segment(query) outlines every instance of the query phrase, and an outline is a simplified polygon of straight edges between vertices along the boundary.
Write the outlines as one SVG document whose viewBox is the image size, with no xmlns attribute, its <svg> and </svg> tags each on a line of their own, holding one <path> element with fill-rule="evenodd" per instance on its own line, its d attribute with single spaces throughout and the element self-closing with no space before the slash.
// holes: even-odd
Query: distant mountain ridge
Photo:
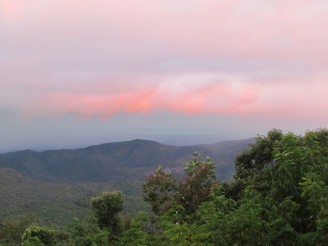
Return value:
<svg viewBox="0 0 328 246">
<path fill-rule="evenodd" d="M 13 152 L 0 155 L 0 221 L 26 214 L 36 215 L 44 225 L 62 226 L 71 221 L 75 217 L 83 219 L 89 212 L 89 202 L 91 198 L 104 191 L 121 190 L 125 195 L 125 213 L 135 213 L 141 209 L 147 211 L 148 205 L 143 201 L 142 184 L 146 176 L 153 171 L 160 165 L 171 170 L 183 171 L 183 165 L 192 158 L 195 151 L 199 152 L 204 156 L 209 156 L 217 165 L 216 173 L 219 180 L 231 178 L 234 172 L 233 160 L 237 154 L 246 149 L 255 139 L 250 139 L 231 141 L 226 141 L 213 144 L 186 146 L 178 146 L 166 145 L 153 141 L 136 139 L 131 141 L 101 144 L 78 149 L 72 149 L 50 150 L 39 152 L 28 150 Z"/>
<path fill-rule="evenodd" d="M 194 152 L 197 151 L 205 156 L 209 156 L 217 165 L 217 176 L 222 179 L 226 179 L 230 177 L 234 171 L 233 161 L 237 154 L 248 148 L 251 143 L 254 142 L 254 138 L 250 138 L 242 140 L 226 141 L 211 144 L 207 144 L 187 146 L 181 146 L 165 145 L 154 141 L 137 139 L 129 141 L 108 143 L 90 146 L 85 148 L 75 149 L 50 150 L 39 152 L 28 150 L 13 152 L 0 155 L 0 167 L 10 168 L 15 170 L 27 177 L 38 180 L 61 182 L 102 182 L 116 180 L 142 180 L 146 174 L 154 170 L 159 165 L 170 168 L 182 167 L 188 161 L 192 158 Z"/>
</svg>

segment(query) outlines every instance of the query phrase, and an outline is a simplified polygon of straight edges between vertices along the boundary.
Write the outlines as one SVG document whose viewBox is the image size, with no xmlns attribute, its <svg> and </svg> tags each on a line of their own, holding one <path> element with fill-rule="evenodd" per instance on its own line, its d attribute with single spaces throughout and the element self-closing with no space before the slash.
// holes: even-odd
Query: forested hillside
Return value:
<svg viewBox="0 0 328 246">
<path fill-rule="evenodd" d="M 238 155 L 235 160 L 236 173 L 232 181 L 223 181 L 216 178 L 215 165 L 212 160 L 196 152 L 194 156 L 184 167 L 184 178 L 177 177 L 168 169 L 160 167 L 146 177 L 143 183 L 144 200 L 150 205 L 152 211 L 141 211 L 132 217 L 128 217 L 122 213 L 124 202 L 124 193 L 119 191 L 104 192 L 90 199 L 91 216 L 83 220 L 75 220 L 68 225 L 66 230 L 39 226 L 25 218 L 21 224 L 3 224 L 0 238 L 7 246 L 16 239 L 6 237 L 4 231 L 10 231 L 13 236 L 20 229 L 29 226 L 22 234 L 22 245 L 159 245 L 328 245 L 328 129 L 306 132 L 304 136 L 299 136 L 292 133 L 285 134 L 278 130 L 272 130 L 265 136 L 259 136 L 251 147 Z"/>
<path fill-rule="evenodd" d="M 237 154 L 248 148 L 253 139 L 246 140 L 228 141 L 207 145 L 185 146 L 170 146 L 147 140 L 137 140 L 91 146 L 86 148 L 74 150 L 55 150 L 39 152 L 28 150 L 0 155 L 0 207 L 0 222 L 9 221 L 14 221 L 26 215 L 32 215 L 38 219 L 38 224 L 59 227 L 65 227 L 74 217 L 81 218 L 85 217 L 89 211 L 89 202 L 92 197 L 102 192 L 106 191 L 121 190 L 125 195 L 124 214 L 133 214 L 142 209 L 149 210 L 149 206 L 143 201 L 142 187 L 145 177 L 155 170 L 160 165 L 171 170 L 181 176 L 183 172 L 183 166 L 192 156 L 196 150 L 213 157 L 217 164 L 216 172 L 220 179 L 231 178 L 234 170 L 233 160 Z"/>
<path fill-rule="evenodd" d="M 185 162 L 187 162 L 196 150 L 207 156 L 211 156 L 217 165 L 216 174 L 221 178 L 225 179 L 231 177 L 234 171 L 233 162 L 236 155 L 247 148 L 254 138 L 242 140 L 220 142 L 215 144 L 186 146 L 176 146 L 164 145 L 157 142 L 145 140 L 137 140 L 122 142 L 103 144 L 75 150 L 55 150 L 39 152 L 28 150 L 4 154 L 0 155 L 0 167 L 13 168 L 25 176 L 37 180 L 42 180 L 64 182 L 96 182 L 131 179 L 143 180 L 145 175 L 153 170 L 159 165 L 172 168 L 181 168 Z"/>
</svg>

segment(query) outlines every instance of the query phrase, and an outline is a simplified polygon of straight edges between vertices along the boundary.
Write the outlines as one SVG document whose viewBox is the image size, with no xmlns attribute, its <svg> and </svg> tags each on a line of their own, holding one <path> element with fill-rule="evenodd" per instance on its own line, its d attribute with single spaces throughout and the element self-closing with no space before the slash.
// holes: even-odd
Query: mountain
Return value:
<svg viewBox="0 0 328 246">
<path fill-rule="evenodd" d="M 233 161 L 236 155 L 248 147 L 252 143 L 253 139 L 249 139 L 233 141 L 226 141 L 213 144 L 186 146 L 176 146 L 166 145 L 153 141 L 137 139 L 130 141 L 102 144 L 74 150 L 67 149 L 61 150 L 53 150 L 38 152 L 27 150 L 9 153 L 0 155 L 0 167 L 10 168 L 15 170 L 27 177 L 37 180 L 64 182 L 100 182 L 118 180 L 135 179 L 140 180 L 144 179 L 145 175 L 155 169 L 160 165 L 169 168 L 177 168 L 182 167 L 186 162 L 192 158 L 193 153 L 197 151 L 203 155 L 211 157 L 213 161 L 217 164 L 217 176 L 221 179 L 225 179 L 231 176 L 234 170 L 233 165 Z"/>
<path fill-rule="evenodd" d="M 125 195 L 125 213 L 134 213 L 140 209 L 147 210 L 148 206 L 143 200 L 142 189 L 142 184 L 146 176 L 160 166 L 182 172 L 184 164 L 192 158 L 196 150 L 204 156 L 209 156 L 217 165 L 217 177 L 221 180 L 231 178 L 234 172 L 233 160 L 237 154 L 247 148 L 255 139 L 219 142 L 214 144 L 187 146 L 177 146 L 165 145 L 157 142 L 145 140 L 137 140 L 97 145 L 79 149 L 50 150 L 41 152 L 29 150 L 0 154 L 0 226 L 2 221 L 15 218 L 25 214 L 32 214 L 39 218 L 41 224 L 48 226 L 64 226 L 71 221 L 73 217 L 84 218 L 89 212 L 89 204 L 90 198 L 104 191 L 121 190 Z"/>
</svg>

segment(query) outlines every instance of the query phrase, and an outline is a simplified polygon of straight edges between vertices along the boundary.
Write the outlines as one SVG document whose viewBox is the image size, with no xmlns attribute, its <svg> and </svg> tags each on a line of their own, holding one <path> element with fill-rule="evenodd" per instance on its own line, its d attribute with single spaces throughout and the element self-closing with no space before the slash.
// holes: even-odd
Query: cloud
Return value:
<svg viewBox="0 0 328 246">
<path fill-rule="evenodd" d="M 37 101 L 30 100 L 26 112 L 33 115 L 53 115 L 59 117 L 70 114 L 86 119 L 91 118 L 107 119 L 117 115 L 138 113 L 146 115 L 161 112 L 169 112 L 187 115 L 204 115 L 208 114 L 219 115 L 249 115 L 265 117 L 281 117 L 293 119 L 328 117 L 325 109 L 328 107 L 328 100 L 325 94 L 328 89 L 327 77 L 313 77 L 310 85 L 307 79 L 301 80 L 257 81 L 252 81 L 250 78 L 230 75 L 204 73 L 200 74 L 168 75 L 147 77 L 129 81 L 120 81 L 104 83 L 88 83 L 79 88 L 70 87 L 68 91 L 64 89 L 41 95 Z"/>
<path fill-rule="evenodd" d="M 73 118 L 118 120 L 125 117 L 131 119 L 135 117 L 148 127 L 150 123 L 139 120 L 145 115 L 149 118 L 159 118 L 157 124 L 165 127 L 171 123 L 166 115 L 174 115 L 187 120 L 179 122 L 179 131 L 184 129 L 190 116 L 199 119 L 197 129 L 210 124 L 219 125 L 205 117 L 219 117 L 221 125 L 231 126 L 231 118 L 239 118 L 235 125 L 248 132 L 250 125 L 243 122 L 245 118 L 257 123 L 253 126 L 253 134 L 257 128 L 270 125 L 282 119 L 284 124 L 293 125 L 311 121 L 311 125 L 327 124 L 328 97 L 324 94 L 328 89 L 328 33 L 325 29 L 328 22 L 328 4 L 326 0 L 277 0 L 273 1 L 253 0 L 246 1 L 238 0 L 203 1 L 199 0 L 163 1 L 144 0 L 96 1 L 81 0 L 78 5 L 74 0 L 45 1 L 41 0 L 1 0 L 0 5 L 0 68 L 0 107 L 2 112 L 14 112 L 18 122 L 17 112 L 30 115 L 35 122 L 49 117 L 59 124 L 69 115 Z M 12 127 L 14 133 L 17 127 L 11 122 L 5 126 Z M 118 126 L 127 126 L 126 122 L 120 122 Z"/>
<path fill-rule="evenodd" d="M 118 114 L 124 114 L 137 113 L 148 114 L 156 112 L 171 112 L 194 115 L 195 114 L 234 114 L 247 112 L 248 107 L 256 101 L 257 96 L 254 86 L 246 85 L 238 78 L 212 74 L 189 74 L 185 75 L 157 77 L 148 78 L 143 81 L 133 81 L 116 83 L 101 84 L 97 91 L 97 84 L 91 84 L 89 90 L 77 91 L 74 92 L 60 91 L 50 93 L 43 97 L 28 110 L 31 112 L 59 115 L 71 114 L 87 118 L 91 117 L 108 118 Z M 85 91 L 94 91 L 93 93 Z"/>
</svg>

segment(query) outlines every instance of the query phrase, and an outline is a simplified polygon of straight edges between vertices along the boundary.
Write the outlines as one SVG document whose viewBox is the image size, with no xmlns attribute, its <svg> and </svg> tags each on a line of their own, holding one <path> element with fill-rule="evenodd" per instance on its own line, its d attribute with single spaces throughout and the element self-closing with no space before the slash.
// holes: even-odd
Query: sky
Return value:
<svg viewBox="0 0 328 246">
<path fill-rule="evenodd" d="M 266 134 L 272 127 L 299 134 L 328 125 L 328 31 L 328 0 L 169 0 L 58 0 L 54 1 L 34 0 L 0 0 L 0 152 L 24 149 L 74 148 L 107 142 L 130 140 L 136 138 L 149 139 L 171 144 L 186 145 L 252 137 Z"/>
</svg>

